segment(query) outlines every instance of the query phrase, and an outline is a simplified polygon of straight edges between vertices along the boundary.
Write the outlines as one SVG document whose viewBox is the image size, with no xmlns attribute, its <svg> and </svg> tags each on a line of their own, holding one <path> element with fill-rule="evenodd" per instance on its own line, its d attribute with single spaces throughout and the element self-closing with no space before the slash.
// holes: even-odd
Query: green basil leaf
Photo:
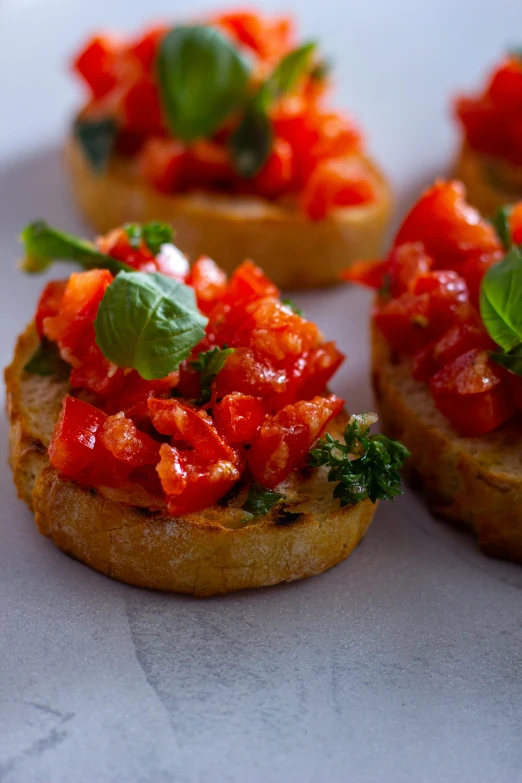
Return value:
<svg viewBox="0 0 522 783">
<path fill-rule="evenodd" d="M 158 221 L 154 221 L 144 224 L 125 224 L 124 229 L 128 237 L 131 247 L 138 248 L 143 240 L 148 249 L 156 256 L 160 251 L 162 245 L 172 243 L 174 232 L 172 226 Z"/>
<path fill-rule="evenodd" d="M 60 380 L 68 380 L 72 368 L 61 358 L 58 347 L 59 346 L 43 337 L 36 350 L 24 367 L 25 372 L 42 376 L 53 376 Z"/>
<path fill-rule="evenodd" d="M 522 341 L 522 255 L 519 249 L 513 248 L 507 254 L 503 260 L 488 269 L 482 281 L 480 297 L 480 310 L 483 322 L 490 336 L 505 352 L 509 352 Z"/>
<path fill-rule="evenodd" d="M 517 375 L 522 376 L 522 344 L 518 344 L 515 348 L 508 352 L 491 352 L 490 357 L 493 361 Z"/>
<path fill-rule="evenodd" d="M 114 119 L 109 118 L 90 120 L 80 118 L 75 121 L 74 128 L 74 134 L 80 145 L 87 160 L 94 171 L 101 174 L 106 169 L 113 151 L 118 129 L 117 124 Z"/>
<path fill-rule="evenodd" d="M 510 248 L 512 244 L 511 232 L 509 220 L 512 210 L 512 205 L 505 205 L 498 208 L 495 214 L 490 221 L 506 250 Z"/>
<path fill-rule="evenodd" d="M 311 67 L 312 58 L 316 48 L 316 42 L 309 42 L 290 52 L 283 58 L 275 68 L 270 78 L 273 85 L 276 97 L 278 97 L 292 91 L 297 84 L 300 78 L 310 71 Z"/>
<path fill-rule="evenodd" d="M 209 320 L 198 311 L 193 289 L 160 273 L 120 272 L 108 288 L 100 304 L 95 322 L 96 342 L 107 359 L 122 368 L 134 368 L 146 380 L 161 379 L 177 368 L 204 336 L 204 329 Z"/>
<path fill-rule="evenodd" d="M 332 63 L 327 59 L 322 59 L 315 64 L 310 71 L 310 78 L 315 81 L 325 81 L 329 76 L 331 72 L 332 68 Z"/>
<path fill-rule="evenodd" d="M 264 104 L 264 98 L 261 94 L 251 102 L 245 113 L 241 122 L 232 135 L 229 144 L 231 152 L 233 167 L 238 174 L 246 178 L 250 178 L 256 175 L 264 166 L 271 152 L 273 141 L 273 132 L 272 125 Z"/>
<path fill-rule="evenodd" d="M 201 396 L 195 403 L 199 405 L 205 405 L 211 398 L 211 383 L 215 376 L 220 372 L 224 365 L 228 356 L 234 352 L 234 348 L 224 348 L 214 347 L 208 351 L 200 353 L 197 360 L 191 362 L 192 367 L 201 374 Z"/>
<path fill-rule="evenodd" d="M 261 516 L 266 514 L 271 510 L 273 506 L 286 498 L 286 496 L 264 487 L 257 484 L 252 484 L 250 488 L 248 496 L 242 508 L 243 510 L 256 516 Z"/>
<path fill-rule="evenodd" d="M 45 221 L 37 221 L 28 225 L 21 233 L 21 239 L 25 247 L 25 257 L 22 263 L 22 270 L 32 273 L 42 272 L 54 261 L 71 261 L 79 263 L 84 269 L 92 269 L 97 268 L 108 269 L 113 275 L 123 270 L 131 270 L 129 266 L 110 257 L 100 252 L 91 244 L 73 235 L 61 231 L 48 225 Z"/>
<path fill-rule="evenodd" d="M 241 106 L 246 99 L 250 68 L 240 51 L 216 28 L 202 25 L 194 26 L 182 26 L 172 29 L 162 40 L 157 61 L 157 72 L 162 105 L 168 123 L 175 136 L 186 142 L 191 142 L 198 138 L 211 136 L 235 109 Z"/>
</svg>

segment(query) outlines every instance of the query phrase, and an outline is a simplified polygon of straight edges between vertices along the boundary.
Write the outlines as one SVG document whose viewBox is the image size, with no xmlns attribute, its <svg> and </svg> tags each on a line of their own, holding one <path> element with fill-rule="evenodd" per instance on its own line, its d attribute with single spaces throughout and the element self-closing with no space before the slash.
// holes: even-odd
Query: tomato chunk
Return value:
<svg viewBox="0 0 522 783">
<path fill-rule="evenodd" d="M 50 281 L 44 288 L 38 302 L 35 318 L 35 326 L 41 339 L 44 335 L 44 320 L 49 317 L 53 317 L 58 315 L 67 284 L 67 280 L 60 280 L 56 281 Z"/>
<path fill-rule="evenodd" d="M 405 243 L 392 248 L 388 258 L 388 272 L 390 280 L 390 292 L 393 297 L 397 297 L 404 293 L 414 291 L 415 285 L 419 276 L 428 274 L 433 266 L 433 259 L 427 255 L 424 246 L 420 241 L 415 243 Z"/>
<path fill-rule="evenodd" d="M 222 432 L 230 443 L 250 443 L 261 425 L 268 412 L 268 405 L 262 398 L 242 394 L 237 391 L 227 395 L 213 407 L 213 414 L 218 430 Z"/>
<path fill-rule="evenodd" d="M 406 242 L 422 242 L 428 255 L 434 259 L 436 268 L 459 270 L 462 265 L 472 254 L 492 253 L 501 249 L 499 241 L 491 224 L 482 218 L 478 212 L 465 201 L 465 188 L 460 182 L 438 182 L 424 194 L 407 216 L 397 234 L 395 241 L 396 246 Z"/>
<path fill-rule="evenodd" d="M 159 137 L 151 136 L 145 143 L 139 153 L 137 163 L 139 170 L 145 181 L 151 184 L 160 192 L 171 193 L 179 188 L 182 181 L 183 169 L 187 153 L 185 147 L 180 142 Z"/>
<path fill-rule="evenodd" d="M 303 209 L 311 220 L 324 220 L 334 207 L 344 207 L 364 204 L 372 201 L 375 197 L 375 190 L 368 169 L 358 157 L 351 158 L 328 159 L 318 164 L 313 171 L 303 192 L 302 199 Z"/>
<path fill-rule="evenodd" d="M 192 265 L 187 279 L 187 283 L 193 286 L 196 294 L 197 302 L 199 308 L 203 313 L 208 315 L 225 293 L 227 286 L 227 278 L 225 272 L 217 266 L 213 260 L 207 257 L 201 257 Z"/>
<path fill-rule="evenodd" d="M 522 244 L 522 201 L 521 201 L 514 204 L 509 217 L 509 221 L 513 244 L 517 245 Z"/>
<path fill-rule="evenodd" d="M 89 87 L 95 100 L 103 98 L 115 87 L 117 81 L 117 62 L 121 47 L 119 39 L 113 36 L 99 35 L 93 37 L 85 46 L 73 62 L 73 69 L 82 77 Z"/>
<path fill-rule="evenodd" d="M 119 460 L 134 468 L 146 465 L 155 465 L 158 461 L 160 444 L 145 433 L 138 430 L 132 421 L 121 412 L 113 416 L 109 416 L 104 420 L 99 433 L 100 441 L 111 454 Z"/>
<path fill-rule="evenodd" d="M 270 199 L 274 199 L 280 196 L 291 188 L 294 178 L 294 157 L 292 149 L 289 143 L 283 139 L 276 139 L 274 141 L 271 153 L 265 164 L 259 173 L 249 181 L 247 190 L 251 191 L 264 198 Z"/>
<path fill-rule="evenodd" d="M 203 459 L 236 461 L 236 455 L 234 451 L 218 433 L 212 420 L 205 412 L 194 409 L 176 399 L 163 399 L 149 398 L 148 405 L 151 416 L 152 422 L 157 431 L 163 434 L 172 436 L 175 441 L 184 443 L 196 450 Z"/>
<path fill-rule="evenodd" d="M 347 281 L 361 284 L 374 289 L 379 289 L 383 286 L 388 268 L 388 262 L 379 260 L 372 260 L 368 261 L 358 261 L 341 273 L 341 278 Z"/>
<path fill-rule="evenodd" d="M 342 410 L 344 401 L 331 394 L 329 397 L 316 397 L 309 401 L 302 401 L 285 407 L 277 413 L 265 420 L 254 440 L 251 448 L 248 453 L 247 460 L 256 481 L 260 484 L 269 488 L 274 488 L 302 463 L 314 443 L 324 430 L 330 420 Z"/>
<path fill-rule="evenodd" d="M 515 407 L 510 397 L 509 390 L 489 359 L 487 353 L 479 349 L 472 349 L 445 366 L 432 377 L 430 385 L 436 406 L 450 421 L 460 435 L 473 437 L 482 435 L 496 428 L 515 413 Z"/>
</svg>

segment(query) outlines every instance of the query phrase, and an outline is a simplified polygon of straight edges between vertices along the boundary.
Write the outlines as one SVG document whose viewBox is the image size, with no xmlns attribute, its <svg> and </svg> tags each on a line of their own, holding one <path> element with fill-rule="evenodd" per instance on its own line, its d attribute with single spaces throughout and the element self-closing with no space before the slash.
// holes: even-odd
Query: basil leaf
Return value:
<svg viewBox="0 0 522 783">
<path fill-rule="evenodd" d="M 271 510 L 273 506 L 286 498 L 286 496 L 264 487 L 257 484 L 252 484 L 250 488 L 248 496 L 242 508 L 245 511 L 257 516 L 261 516 L 266 514 Z"/>
<path fill-rule="evenodd" d="M 332 68 L 332 63 L 327 59 L 322 59 L 317 62 L 310 71 L 310 78 L 315 81 L 325 81 L 329 76 L 331 72 Z"/>
<path fill-rule="evenodd" d="M 125 224 L 124 229 L 128 237 L 131 247 L 137 249 L 143 240 L 148 249 L 156 256 L 160 252 L 162 245 L 172 243 L 173 239 L 173 229 L 170 225 L 156 221 L 144 224 Z"/>
<path fill-rule="evenodd" d="M 488 269 L 482 281 L 480 296 L 480 310 L 483 322 L 490 336 L 505 352 L 509 352 L 522 341 L 522 256 L 518 248 L 512 248 L 507 254 L 503 260 Z"/>
<path fill-rule="evenodd" d="M 74 134 L 80 145 L 87 160 L 94 171 L 101 174 L 106 169 L 113 151 L 118 130 L 116 122 L 111 118 L 89 120 L 80 118 L 75 121 L 74 128 Z"/>
<path fill-rule="evenodd" d="M 120 272 L 108 288 L 100 304 L 95 322 L 96 342 L 107 359 L 122 368 L 134 368 L 146 380 L 161 379 L 177 368 L 204 336 L 204 328 L 209 320 L 198 311 L 193 289 L 160 273 Z"/>
<path fill-rule="evenodd" d="M 77 262 L 85 269 L 92 269 L 97 268 L 108 269 L 113 275 L 122 270 L 130 270 L 129 266 L 110 257 L 100 252 L 91 244 L 73 235 L 61 231 L 48 225 L 45 221 L 37 221 L 28 225 L 21 233 L 21 239 L 25 247 L 25 256 L 21 266 L 24 271 L 32 273 L 42 272 L 54 261 L 64 260 Z"/>
<path fill-rule="evenodd" d="M 517 375 L 522 376 L 522 344 L 518 344 L 515 348 L 508 352 L 491 352 L 490 357 L 493 361 Z"/>
<path fill-rule="evenodd" d="M 172 29 L 162 40 L 157 61 L 157 73 L 162 106 L 168 123 L 175 136 L 186 142 L 191 142 L 198 138 L 211 136 L 231 113 L 245 102 L 250 69 L 242 54 L 220 31 L 213 27 L 199 25 L 195 26 L 182 26 Z"/>
<path fill-rule="evenodd" d="M 310 42 L 290 52 L 284 57 L 275 68 L 270 78 L 273 85 L 276 97 L 280 96 L 293 90 L 301 77 L 310 69 L 312 57 L 316 48 L 316 42 Z"/>
<path fill-rule="evenodd" d="M 202 406 L 211 399 L 211 383 L 215 376 L 220 372 L 224 365 L 228 356 L 234 352 L 234 348 L 224 348 L 214 347 L 208 351 L 200 353 L 198 359 L 191 362 L 192 367 L 201 374 L 201 396 L 195 403 Z"/>
<path fill-rule="evenodd" d="M 58 346 L 45 338 L 43 338 L 32 356 L 23 368 L 27 373 L 43 376 L 54 376 L 59 380 L 67 380 L 70 374 L 71 368 L 61 357 L 59 351 Z"/>
<path fill-rule="evenodd" d="M 512 210 L 512 205 L 505 205 L 498 208 L 495 214 L 490 221 L 506 250 L 510 248 L 512 244 L 511 232 L 509 220 Z"/>
<path fill-rule="evenodd" d="M 256 100 L 251 102 L 241 122 L 232 135 L 229 142 L 234 170 L 241 176 L 248 178 L 255 176 L 264 166 L 271 152 L 273 140 L 273 131 L 271 122 L 261 100 Z"/>
</svg>

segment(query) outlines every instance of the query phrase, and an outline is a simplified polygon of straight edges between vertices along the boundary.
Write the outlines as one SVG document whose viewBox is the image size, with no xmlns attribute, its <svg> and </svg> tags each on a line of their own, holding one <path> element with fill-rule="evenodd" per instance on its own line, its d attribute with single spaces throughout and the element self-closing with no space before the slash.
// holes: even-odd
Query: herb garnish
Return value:
<svg viewBox="0 0 522 783">
<path fill-rule="evenodd" d="M 350 417 L 344 433 L 344 444 L 328 434 L 310 453 L 310 466 L 315 467 L 328 466 L 328 481 L 338 483 L 334 490 L 334 497 L 339 499 L 341 506 L 358 503 L 368 497 L 373 503 L 379 499 L 392 500 L 398 494 L 402 493 L 400 476 L 398 470 L 410 455 L 409 451 L 400 443 L 381 434 L 369 435 L 369 428 L 374 418 L 365 414 Z"/>
<path fill-rule="evenodd" d="M 211 397 L 211 384 L 215 376 L 220 372 L 224 365 L 228 356 L 234 352 L 234 348 L 223 348 L 215 347 L 207 351 L 200 353 L 197 359 L 191 362 L 191 366 L 201 374 L 201 393 L 200 397 L 196 402 L 197 405 L 203 405 L 210 401 Z"/>
<path fill-rule="evenodd" d="M 68 380 L 71 368 L 62 358 L 57 345 L 46 338 L 43 338 L 32 356 L 23 368 L 26 372 L 43 376 L 52 376 L 59 380 Z"/>
<path fill-rule="evenodd" d="M 172 243 L 174 232 L 172 226 L 158 221 L 153 221 L 145 224 L 133 223 L 124 224 L 124 229 L 129 239 L 129 244 L 136 249 L 140 247 L 142 240 L 154 256 L 158 255 L 161 249 L 162 245 Z"/>
<path fill-rule="evenodd" d="M 512 205 L 505 205 L 498 208 L 495 214 L 490 221 L 494 228 L 505 249 L 508 250 L 512 244 L 511 230 L 509 220 L 512 210 Z"/>
<path fill-rule="evenodd" d="M 107 117 L 100 119 L 87 119 L 81 118 L 77 119 L 74 125 L 74 133 L 90 165 L 95 172 L 100 173 L 106 170 L 108 164 L 113 151 L 118 131 L 117 122 L 112 118 Z"/>
<path fill-rule="evenodd" d="M 243 510 L 252 514 L 257 517 L 267 514 L 271 510 L 273 506 L 286 498 L 286 496 L 254 483 L 251 486 L 246 500 L 242 507 Z"/>
</svg>

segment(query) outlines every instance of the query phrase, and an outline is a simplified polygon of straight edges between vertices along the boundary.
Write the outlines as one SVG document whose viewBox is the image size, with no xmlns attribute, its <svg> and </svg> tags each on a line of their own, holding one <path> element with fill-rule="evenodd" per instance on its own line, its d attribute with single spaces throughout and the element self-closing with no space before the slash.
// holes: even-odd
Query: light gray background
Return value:
<svg viewBox="0 0 522 783">
<path fill-rule="evenodd" d="M 15 496 L 7 466 L 0 470 L 0 782 L 5 783 L 215 783 L 313 783 L 317 782 L 514 783 L 522 780 L 522 569 L 483 558 L 470 538 L 430 519 L 419 499 L 410 493 L 393 504 L 382 504 L 369 536 L 349 560 L 325 575 L 305 582 L 202 602 L 135 589 L 115 583 L 62 555 L 37 534 L 28 511 Z M 475 84 L 504 46 L 522 41 L 521 2 L 460 0 L 344 2 L 295 2 L 304 36 L 317 36 L 337 63 L 339 101 L 354 111 L 368 131 L 370 146 L 392 177 L 401 210 L 414 199 L 420 187 L 447 169 L 457 143 L 447 104 L 452 91 Z M 134 30 L 146 17 L 183 14 L 190 5 L 174 2 L 4 0 L 0 5 L 0 139 L 1 361 L 6 365 L 16 333 L 29 318 L 42 281 L 25 279 L 14 269 L 19 250 L 15 235 L 28 220 L 41 216 L 68 229 L 80 230 L 61 169 L 60 143 L 79 95 L 63 64 L 89 30 L 108 23 Z M 333 386 L 353 410 L 368 406 L 366 313 L 369 298 L 359 290 L 340 289 L 295 297 L 348 354 L 349 359 Z M 5 450 L 7 424 L 2 418 L 0 428 Z"/>
</svg>

